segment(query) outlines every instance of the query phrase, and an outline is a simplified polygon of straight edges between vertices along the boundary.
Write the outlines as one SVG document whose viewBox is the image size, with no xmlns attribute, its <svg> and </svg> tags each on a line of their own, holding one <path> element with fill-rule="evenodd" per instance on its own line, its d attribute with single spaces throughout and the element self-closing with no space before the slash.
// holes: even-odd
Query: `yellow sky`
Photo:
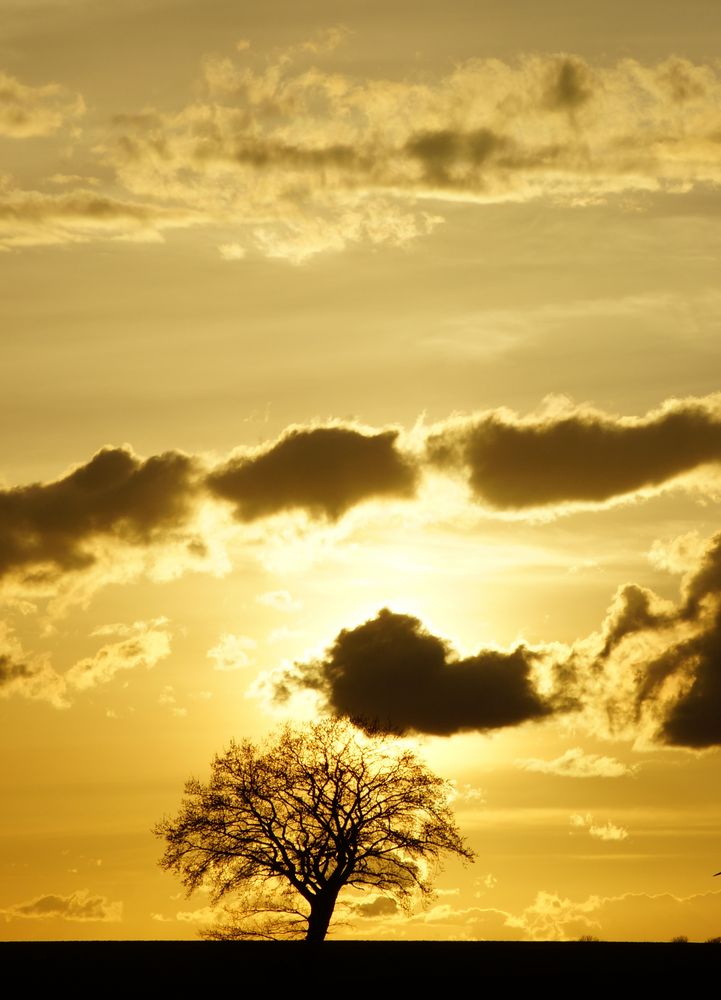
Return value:
<svg viewBox="0 0 721 1000">
<path fill-rule="evenodd" d="M 161 848 L 149 830 L 232 737 L 260 738 L 285 717 L 323 710 L 382 716 L 414 733 L 433 768 L 457 784 L 456 817 L 479 860 L 471 870 L 449 865 L 433 908 L 405 918 L 372 898 L 344 933 L 361 937 L 508 938 L 704 939 L 719 934 L 721 846 L 718 747 L 721 742 L 720 326 L 721 71 L 717 4 L 524 2 L 231 4 L 208 0 L 0 0 L 0 427 L 4 428 L 0 485 L 0 709 L 5 750 L 0 825 L 0 933 L 4 939 L 191 938 L 208 914 L 206 898 L 186 898 L 156 864 Z"/>
</svg>

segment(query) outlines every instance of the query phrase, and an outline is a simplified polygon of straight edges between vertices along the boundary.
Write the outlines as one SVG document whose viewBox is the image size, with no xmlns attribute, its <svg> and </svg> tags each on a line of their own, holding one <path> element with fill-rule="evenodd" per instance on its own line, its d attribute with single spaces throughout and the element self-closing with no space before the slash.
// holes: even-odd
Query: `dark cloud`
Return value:
<svg viewBox="0 0 721 1000">
<path fill-rule="evenodd" d="M 682 612 L 683 618 L 693 618 L 698 616 L 705 601 L 721 595 L 721 531 L 710 539 L 697 569 L 688 576 L 684 584 L 684 598 Z"/>
<path fill-rule="evenodd" d="M 304 147 L 278 142 L 241 141 L 231 149 L 231 158 L 239 164 L 248 164 L 259 169 L 279 166 L 297 170 L 321 170 L 328 168 L 356 169 L 362 166 L 368 167 L 367 160 L 360 155 L 359 151 L 348 145 L 335 144 L 313 147 Z M 214 154 L 201 144 L 195 154 L 201 158 Z"/>
<path fill-rule="evenodd" d="M 492 411 L 462 424 L 453 424 L 428 438 L 428 457 L 431 462 L 445 468 L 463 467 L 477 499 L 500 509 L 516 510 L 572 502 L 602 502 L 649 487 L 657 487 L 704 464 L 721 460 L 721 414 L 717 403 L 688 400 L 671 403 L 643 418 L 616 418 L 594 410 L 579 408 L 565 415 L 523 419 L 504 412 Z"/>
<path fill-rule="evenodd" d="M 544 97 L 544 105 L 553 110 L 575 111 L 590 100 L 593 92 L 591 72 L 587 65 L 577 58 L 565 57 L 557 60 L 555 64 L 549 67 L 548 74 L 548 82 Z"/>
<path fill-rule="evenodd" d="M 14 661 L 12 657 L 8 654 L 0 653 L 0 689 L 10 684 L 15 681 L 28 678 L 32 675 L 31 669 L 24 663 Z"/>
<path fill-rule="evenodd" d="M 55 482 L 41 483 L 0 491 L 0 576 L 16 570 L 38 569 L 52 573 L 85 568 L 96 560 L 91 545 L 97 538 L 110 537 L 134 544 L 149 544 L 184 524 L 189 513 L 193 493 L 194 461 L 181 453 L 169 452 L 143 461 L 126 448 L 105 448 L 97 453 L 91 460 Z"/>
<path fill-rule="evenodd" d="M 692 680 L 690 686 L 668 713 L 661 731 L 661 737 L 666 743 L 700 749 L 721 745 L 721 613 L 717 613 L 710 628 L 699 636 L 696 640 L 674 650 L 677 657 L 677 668 L 692 666 Z"/>
<path fill-rule="evenodd" d="M 445 641 L 427 632 L 418 619 L 384 609 L 374 618 L 353 629 L 342 631 L 321 660 L 298 665 L 276 685 L 276 696 L 282 701 L 294 688 L 312 688 L 322 693 L 333 713 L 348 716 L 367 728 L 396 732 L 413 731 L 446 736 L 464 730 L 491 730 L 546 716 L 552 709 L 535 690 L 530 672 L 537 656 L 521 645 L 509 653 L 488 649 L 466 658 L 456 656 Z"/>
<path fill-rule="evenodd" d="M 603 631 L 605 642 L 601 655 L 606 657 L 617 644 L 629 634 L 658 627 L 669 622 L 671 617 L 657 611 L 658 599 L 652 591 L 634 584 L 626 584 L 619 589 L 604 622 Z"/>
<path fill-rule="evenodd" d="M 235 515 L 240 520 L 249 521 L 286 510 L 303 509 L 312 515 L 336 519 L 354 505 L 374 497 L 410 497 L 414 494 L 417 474 L 411 462 L 398 451 L 396 444 L 398 432 L 393 430 L 368 435 L 347 427 L 334 426 L 291 430 L 267 450 L 248 456 L 236 457 L 208 476 L 207 484 L 212 493 L 235 504 Z"/>
<path fill-rule="evenodd" d="M 435 183 L 449 183 L 451 170 L 456 167 L 480 167 L 502 152 L 508 152 L 512 145 L 508 139 L 486 127 L 471 131 L 460 131 L 447 129 L 414 133 L 405 143 L 405 152 L 423 165 L 426 176 Z"/>
<path fill-rule="evenodd" d="M 692 634 L 668 645 L 664 652 L 649 665 L 639 697 L 641 701 L 654 698 L 670 684 L 675 684 L 681 691 L 680 697 L 673 700 L 661 726 L 660 736 L 666 743 L 695 748 L 721 746 L 721 532 L 711 540 L 697 572 L 691 575 L 685 586 L 685 600 L 679 609 L 678 619 L 681 624 L 691 623 Z"/>
</svg>

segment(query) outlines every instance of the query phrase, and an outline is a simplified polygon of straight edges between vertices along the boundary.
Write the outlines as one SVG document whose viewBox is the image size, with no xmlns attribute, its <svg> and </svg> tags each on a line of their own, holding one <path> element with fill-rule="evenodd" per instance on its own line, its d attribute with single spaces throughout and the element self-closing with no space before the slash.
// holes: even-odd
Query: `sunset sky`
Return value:
<svg viewBox="0 0 721 1000">
<path fill-rule="evenodd" d="M 160 870 L 153 824 L 178 809 L 187 777 L 207 778 L 211 758 L 234 738 L 261 739 L 282 722 L 331 713 L 367 716 L 403 729 L 434 770 L 455 784 L 453 811 L 478 861 L 446 866 L 433 904 L 405 915 L 374 893 L 351 900 L 340 936 L 364 938 L 667 940 L 682 933 L 697 941 L 721 934 L 721 652 L 721 6 L 715 1 L 446 0 L 309 0 L 0 0 L 0 601 L 0 715 L 5 764 L 0 781 L 0 939 L 193 938 L 212 916 L 207 895 L 184 896 L 178 879 Z"/>
</svg>

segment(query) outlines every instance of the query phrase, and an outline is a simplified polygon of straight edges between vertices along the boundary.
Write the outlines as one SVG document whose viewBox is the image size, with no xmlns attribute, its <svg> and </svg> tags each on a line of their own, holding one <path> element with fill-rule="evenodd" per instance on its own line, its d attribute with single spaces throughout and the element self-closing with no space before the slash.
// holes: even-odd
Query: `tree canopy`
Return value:
<svg viewBox="0 0 721 1000">
<path fill-rule="evenodd" d="M 232 742 L 228 750 L 214 759 L 207 784 L 191 778 L 178 816 L 162 820 L 153 831 L 167 842 L 160 866 L 179 875 L 189 894 L 202 886 L 210 890 L 213 902 L 234 899 L 231 937 L 305 936 L 308 941 L 324 940 L 340 891 L 373 889 L 405 906 L 417 893 L 428 895 L 442 855 L 453 854 L 470 861 L 473 855 L 461 838 L 448 804 L 449 783 L 434 774 L 406 747 L 362 734 L 346 721 L 326 720 L 301 728 L 285 727 L 259 746 L 250 741 Z"/>
</svg>

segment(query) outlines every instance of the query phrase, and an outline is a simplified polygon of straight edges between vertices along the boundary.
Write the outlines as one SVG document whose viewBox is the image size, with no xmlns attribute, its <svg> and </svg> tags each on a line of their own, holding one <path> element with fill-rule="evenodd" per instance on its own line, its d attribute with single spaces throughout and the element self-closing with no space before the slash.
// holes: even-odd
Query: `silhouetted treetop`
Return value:
<svg viewBox="0 0 721 1000">
<path fill-rule="evenodd" d="M 340 892 L 344 889 L 373 889 L 406 905 L 415 893 L 429 894 L 435 867 L 446 853 L 474 860 L 460 835 L 448 805 L 449 784 L 431 772 L 408 748 L 359 733 L 349 722 L 325 720 L 300 729 L 286 726 L 260 746 L 245 739 L 214 759 L 208 784 L 195 779 L 188 781 L 179 815 L 159 823 L 154 832 L 167 842 L 160 866 L 179 875 L 189 894 L 202 886 L 211 889 L 214 903 L 240 892 L 245 901 L 234 913 L 234 932 L 222 936 L 272 937 L 293 935 L 304 929 L 307 941 L 323 941 Z"/>
</svg>

